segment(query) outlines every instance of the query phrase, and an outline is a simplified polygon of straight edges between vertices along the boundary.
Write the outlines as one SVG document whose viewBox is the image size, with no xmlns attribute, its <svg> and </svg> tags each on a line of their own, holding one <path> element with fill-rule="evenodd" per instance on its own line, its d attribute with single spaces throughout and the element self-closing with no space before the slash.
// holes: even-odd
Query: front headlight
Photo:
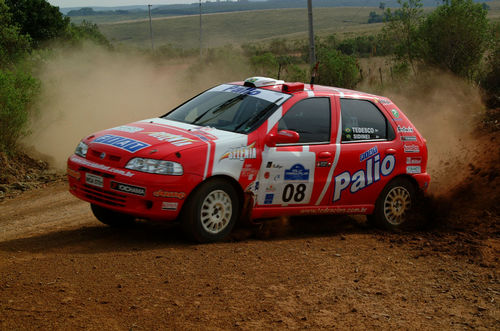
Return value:
<svg viewBox="0 0 500 331">
<path fill-rule="evenodd" d="M 81 141 L 80 142 L 76 148 L 75 150 L 75 154 L 84 158 L 85 158 L 88 150 L 88 145 Z"/>
<path fill-rule="evenodd" d="M 181 164 L 175 162 L 143 158 L 134 158 L 128 162 L 125 168 L 138 171 L 157 174 L 172 175 L 183 175 L 183 168 Z"/>
</svg>

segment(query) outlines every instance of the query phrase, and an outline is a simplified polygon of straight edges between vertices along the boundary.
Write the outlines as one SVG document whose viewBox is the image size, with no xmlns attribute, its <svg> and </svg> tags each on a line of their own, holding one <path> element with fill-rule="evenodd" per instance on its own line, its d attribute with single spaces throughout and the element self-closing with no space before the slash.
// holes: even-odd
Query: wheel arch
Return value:
<svg viewBox="0 0 500 331">
<path fill-rule="evenodd" d="M 182 208 L 184 209 L 187 204 L 188 203 L 186 203 L 201 186 L 208 182 L 218 180 L 223 180 L 231 184 L 231 185 L 235 190 L 237 192 L 239 205 L 240 207 L 240 215 L 244 204 L 245 197 L 244 194 L 243 189 L 239 183 L 239 182 L 234 179 L 233 177 L 226 175 L 218 174 L 220 175 L 215 175 L 208 178 L 207 178 L 199 183 L 192 189 L 187 198 L 185 203 L 184 203 Z"/>
<path fill-rule="evenodd" d="M 386 186 L 390 184 L 389 183 L 397 179 L 405 179 L 407 180 L 412 184 L 416 194 L 420 194 L 421 192 L 421 190 L 416 179 L 410 175 L 408 174 L 399 174 L 392 178 L 391 181 L 388 182 Z"/>
</svg>

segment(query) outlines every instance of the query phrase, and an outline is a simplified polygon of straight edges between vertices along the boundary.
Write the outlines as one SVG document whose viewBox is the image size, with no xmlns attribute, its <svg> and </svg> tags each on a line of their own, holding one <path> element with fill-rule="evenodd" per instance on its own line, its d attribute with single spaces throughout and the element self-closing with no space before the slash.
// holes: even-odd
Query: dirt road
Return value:
<svg viewBox="0 0 500 331">
<path fill-rule="evenodd" d="M 375 230 L 365 225 L 363 218 L 336 217 L 314 217 L 272 221 L 258 229 L 239 229 L 228 243 L 197 245 L 186 242 L 178 226 L 143 223 L 131 229 L 117 230 L 102 225 L 93 218 L 87 204 L 72 197 L 66 190 L 66 183 L 59 182 L 0 203 L 0 330 L 49 329 L 134 330 L 171 329 L 338 329 L 356 328 L 461 329 L 465 328 L 498 329 L 500 325 L 498 262 L 500 243 L 497 232 L 435 226 L 428 231 L 391 234 Z M 469 214 L 463 217 L 480 217 L 491 224 L 499 223 L 496 215 Z"/>
</svg>

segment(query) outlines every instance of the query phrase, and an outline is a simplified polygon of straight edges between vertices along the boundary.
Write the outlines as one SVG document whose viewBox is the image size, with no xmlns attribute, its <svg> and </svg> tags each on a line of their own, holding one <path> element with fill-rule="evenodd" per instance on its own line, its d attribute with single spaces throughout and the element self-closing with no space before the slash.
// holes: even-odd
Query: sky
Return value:
<svg viewBox="0 0 500 331">
<path fill-rule="evenodd" d="M 70 7 L 104 7 L 125 6 L 129 5 L 166 4 L 188 4 L 198 2 L 198 0 L 47 0 L 51 5 L 57 6 L 61 8 Z M 205 3 L 205 0 L 201 1 Z"/>
</svg>

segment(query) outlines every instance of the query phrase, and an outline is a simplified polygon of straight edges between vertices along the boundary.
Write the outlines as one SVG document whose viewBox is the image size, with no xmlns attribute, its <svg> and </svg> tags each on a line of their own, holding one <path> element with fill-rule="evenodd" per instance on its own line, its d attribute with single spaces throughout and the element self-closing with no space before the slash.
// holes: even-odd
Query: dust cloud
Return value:
<svg viewBox="0 0 500 331">
<path fill-rule="evenodd" d="M 42 81 L 42 93 L 36 105 L 39 114 L 32 122 L 31 128 L 32 134 L 23 142 L 29 153 L 43 159 L 55 168 L 64 169 L 67 157 L 71 155 L 80 139 L 94 132 L 130 122 L 163 115 L 188 98 L 223 81 L 242 80 L 249 71 L 242 65 L 226 70 L 216 70 L 213 63 L 205 65 L 198 63 L 198 59 L 166 59 L 132 52 L 114 51 L 89 44 L 76 48 L 62 48 L 42 64 L 37 77 Z"/>
<path fill-rule="evenodd" d="M 394 102 L 410 119 L 427 141 L 427 145 L 429 153 L 428 164 L 428 171 L 431 176 L 431 182 L 430 191 L 435 194 L 443 194 L 452 187 L 462 182 L 469 174 L 468 165 L 479 157 L 476 142 L 477 129 L 481 113 L 484 111 L 479 89 L 452 75 L 440 72 L 427 72 L 422 74 L 415 80 L 406 82 L 396 87 L 388 88 L 383 92 L 385 96 L 390 97 Z"/>
</svg>

